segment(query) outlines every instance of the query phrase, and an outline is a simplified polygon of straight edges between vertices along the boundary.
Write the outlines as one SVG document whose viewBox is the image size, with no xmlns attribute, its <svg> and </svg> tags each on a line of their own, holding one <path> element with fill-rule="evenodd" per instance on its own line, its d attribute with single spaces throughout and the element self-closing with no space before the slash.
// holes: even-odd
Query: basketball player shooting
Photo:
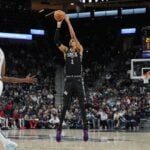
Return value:
<svg viewBox="0 0 150 150">
<path fill-rule="evenodd" d="M 3 82 L 10 83 L 27 83 L 31 84 L 29 83 L 33 84 L 36 83 L 37 79 L 36 80 L 35 76 L 31 76 L 29 75 L 24 78 L 20 78 L 12 77 L 5 76 L 5 56 L 1 48 L 0 49 L 0 96 L 1 96 L 3 88 Z M 12 141 L 9 139 L 5 138 L 1 132 L 0 133 L 0 140 L 2 143 L 4 147 L 4 150 L 16 150 L 17 144 Z"/>
<path fill-rule="evenodd" d="M 61 43 L 60 38 L 60 33 L 62 22 L 63 20 L 56 19 L 57 21 L 57 26 L 54 38 L 55 43 L 59 50 L 63 53 L 65 61 L 65 83 L 63 101 L 63 106 L 60 118 L 60 122 L 58 128 L 57 127 L 56 139 L 59 143 L 61 141 L 62 125 L 67 109 L 69 109 L 71 102 L 72 97 L 77 97 L 79 101 L 80 109 L 81 107 L 81 112 L 83 123 L 83 139 L 84 141 L 88 141 L 88 130 L 86 116 L 85 107 L 84 103 L 85 97 L 84 85 L 82 73 L 82 65 L 83 49 L 82 45 L 80 43 L 77 38 L 71 23 L 68 17 L 65 15 L 64 19 L 66 23 L 67 23 L 71 38 L 69 42 L 69 47 L 66 46 Z"/>
</svg>

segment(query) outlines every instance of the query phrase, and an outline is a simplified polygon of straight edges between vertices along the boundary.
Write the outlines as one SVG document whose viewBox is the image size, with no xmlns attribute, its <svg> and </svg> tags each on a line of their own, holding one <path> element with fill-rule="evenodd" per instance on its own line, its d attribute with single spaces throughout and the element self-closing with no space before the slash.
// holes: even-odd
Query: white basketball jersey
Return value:
<svg viewBox="0 0 150 150">
<path fill-rule="evenodd" d="M 2 66 L 5 58 L 4 53 L 0 47 L 0 78 L 2 77 Z M 0 95 L 1 96 L 3 89 L 3 83 L 0 79 Z"/>
</svg>

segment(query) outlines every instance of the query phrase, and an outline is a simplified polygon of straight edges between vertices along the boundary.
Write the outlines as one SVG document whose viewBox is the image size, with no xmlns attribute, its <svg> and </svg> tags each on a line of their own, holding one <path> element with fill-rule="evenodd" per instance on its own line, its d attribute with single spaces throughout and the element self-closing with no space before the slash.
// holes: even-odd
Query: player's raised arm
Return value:
<svg viewBox="0 0 150 150">
<path fill-rule="evenodd" d="M 30 74 L 28 75 L 24 78 L 10 77 L 4 76 L 0 79 L 4 82 L 11 83 L 26 83 L 33 84 L 37 82 L 37 78 L 34 76 L 36 75 L 32 76 Z"/>
<path fill-rule="evenodd" d="M 57 26 L 54 37 L 54 41 L 56 45 L 59 49 L 61 52 L 66 53 L 68 51 L 68 47 L 62 44 L 60 40 L 60 33 L 62 22 L 63 21 L 57 21 Z"/>
<path fill-rule="evenodd" d="M 68 26 L 71 38 L 75 40 L 77 47 L 82 54 L 83 51 L 83 46 L 82 46 L 77 38 L 74 30 L 70 20 L 68 16 L 66 14 L 65 20 Z"/>
</svg>

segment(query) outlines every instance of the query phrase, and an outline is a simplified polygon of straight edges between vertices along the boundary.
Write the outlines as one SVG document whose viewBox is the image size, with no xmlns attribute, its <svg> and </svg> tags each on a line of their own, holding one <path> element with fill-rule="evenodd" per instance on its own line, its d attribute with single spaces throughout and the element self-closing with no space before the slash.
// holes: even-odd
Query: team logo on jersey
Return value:
<svg viewBox="0 0 150 150">
<path fill-rule="evenodd" d="M 68 54 L 67 52 L 67 57 L 73 58 L 78 57 L 77 52 L 69 52 Z"/>
</svg>

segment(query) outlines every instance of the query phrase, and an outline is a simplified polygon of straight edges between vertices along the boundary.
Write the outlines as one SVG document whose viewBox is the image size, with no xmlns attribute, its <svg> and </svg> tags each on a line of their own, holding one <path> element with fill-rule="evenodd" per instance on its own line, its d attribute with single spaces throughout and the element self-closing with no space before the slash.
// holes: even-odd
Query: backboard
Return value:
<svg viewBox="0 0 150 150">
<path fill-rule="evenodd" d="M 145 74 L 148 72 L 150 72 L 150 58 L 148 59 L 131 59 L 131 65 L 130 78 L 133 79 L 142 79 L 143 80 L 144 73 Z"/>
</svg>

